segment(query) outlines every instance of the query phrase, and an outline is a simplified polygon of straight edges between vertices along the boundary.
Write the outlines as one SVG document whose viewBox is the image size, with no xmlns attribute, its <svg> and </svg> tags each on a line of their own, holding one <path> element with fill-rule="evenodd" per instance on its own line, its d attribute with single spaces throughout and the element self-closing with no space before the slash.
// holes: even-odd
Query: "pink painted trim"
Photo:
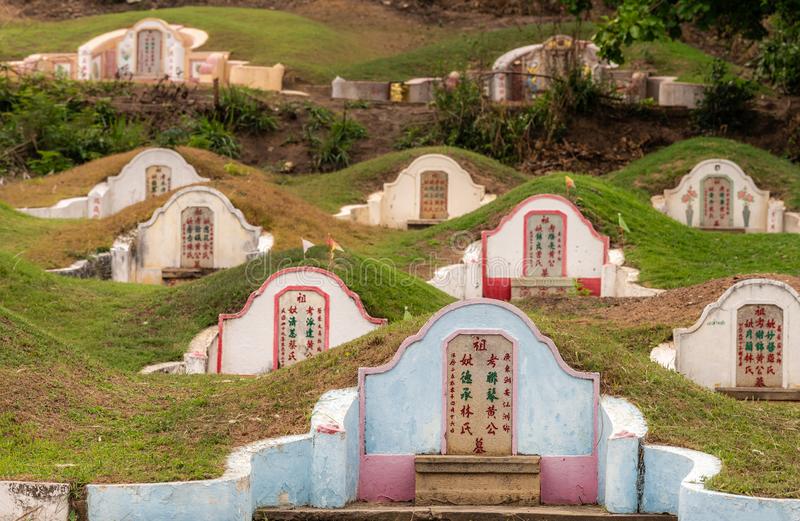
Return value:
<svg viewBox="0 0 800 521">
<path fill-rule="evenodd" d="M 592 277 L 590 278 L 578 278 L 577 281 L 585 288 L 590 291 L 593 296 L 601 296 L 602 281 L 602 277 Z"/>
<path fill-rule="evenodd" d="M 596 455 L 582 456 L 542 456 L 540 462 L 541 504 L 559 505 L 570 504 L 570 505 L 593 504 L 597 502 L 597 496 L 598 485 L 597 472 L 598 464 Z"/>
<path fill-rule="evenodd" d="M 282 295 L 289 291 L 308 291 L 316 293 L 324 298 L 325 302 L 325 335 L 323 351 L 327 351 L 329 347 L 330 321 L 330 296 L 320 288 L 313 286 L 308 286 L 298 285 L 296 286 L 287 286 L 275 294 L 274 299 L 273 347 L 273 370 L 279 369 L 279 323 L 280 319 L 279 300 Z"/>
<path fill-rule="evenodd" d="M 396 455 L 382 454 L 365 455 L 360 462 L 357 499 L 362 500 L 382 502 L 390 502 L 413 501 L 415 497 L 415 455 L 411 454 Z"/>
<path fill-rule="evenodd" d="M 529 261 L 527 257 L 529 250 L 529 229 L 528 225 L 530 216 L 535 215 L 559 215 L 562 219 L 563 230 L 561 243 L 562 258 L 561 277 L 567 277 L 567 242 L 568 220 L 566 213 L 558 210 L 531 210 L 524 215 L 523 220 L 523 274 L 527 277 Z"/>
<path fill-rule="evenodd" d="M 244 306 L 239 312 L 230 314 L 220 314 L 218 322 L 219 329 L 218 338 L 217 369 L 217 373 L 221 373 L 223 346 L 222 342 L 224 325 L 225 320 L 241 318 L 248 312 L 254 300 L 263 294 L 272 281 L 285 274 L 296 272 L 308 272 L 321 274 L 335 281 L 339 286 L 353 301 L 359 310 L 363 318 L 369 322 L 378 325 L 386 325 L 389 321 L 384 318 L 376 318 L 369 315 L 364 307 L 359 295 L 349 289 L 343 281 L 334 273 L 320 268 L 309 266 L 299 266 L 284 269 L 274 273 L 256 290 L 250 294 Z"/>
<path fill-rule="evenodd" d="M 517 379 L 518 375 L 517 370 L 517 365 L 518 343 L 516 339 L 510 336 L 503 330 L 492 328 L 475 328 L 473 329 L 460 329 L 455 331 L 446 337 L 442 344 L 443 378 L 443 399 L 441 449 L 441 454 L 447 454 L 446 434 L 448 422 L 448 390 L 446 385 L 448 368 L 447 351 L 447 345 L 457 336 L 462 335 L 497 335 L 501 336 L 512 343 L 512 365 L 513 369 L 512 376 L 512 455 L 517 455 Z"/>
<path fill-rule="evenodd" d="M 365 444 L 365 423 L 366 407 L 365 382 L 368 375 L 385 373 L 391 370 L 399 363 L 408 347 L 422 340 L 427 334 L 430 328 L 441 318 L 448 313 L 462 307 L 479 304 L 489 304 L 502 307 L 516 315 L 531 331 L 537 339 L 548 347 L 557 363 L 565 373 L 576 378 L 593 381 L 593 410 L 594 416 L 593 420 L 594 442 L 591 456 L 585 456 L 593 459 L 596 468 L 598 458 L 597 449 L 599 441 L 599 391 L 600 377 L 599 373 L 594 373 L 578 371 L 566 364 L 552 340 L 541 333 L 537 327 L 526 314 L 511 304 L 493 299 L 481 298 L 475 298 L 451 304 L 443 308 L 430 318 L 426 324 L 416 334 L 406 338 L 402 343 L 391 360 L 380 366 L 359 368 L 358 375 L 359 410 L 359 442 L 360 468 L 364 469 L 369 457 L 366 453 Z M 359 498 L 363 498 L 362 488 L 364 481 L 359 484 Z M 399 458 L 403 455 L 393 455 Z M 595 472 L 594 478 L 595 482 L 597 477 Z"/>
<path fill-rule="evenodd" d="M 502 218 L 497 227 L 492 230 L 483 231 L 481 234 L 482 250 L 481 260 L 482 266 L 483 295 L 486 296 L 486 289 L 488 286 L 489 279 L 487 271 L 488 265 L 488 239 L 492 236 L 500 232 L 505 225 L 526 205 L 533 201 L 540 199 L 550 199 L 562 202 L 574 210 L 583 223 L 588 227 L 592 235 L 603 244 L 603 257 L 602 264 L 608 264 L 608 253 L 610 242 L 609 237 L 603 235 L 596 231 L 593 225 L 572 202 L 561 196 L 553 194 L 538 194 L 529 197 L 517 204 L 513 210 Z M 566 250 L 564 257 L 566 260 Z"/>
</svg>

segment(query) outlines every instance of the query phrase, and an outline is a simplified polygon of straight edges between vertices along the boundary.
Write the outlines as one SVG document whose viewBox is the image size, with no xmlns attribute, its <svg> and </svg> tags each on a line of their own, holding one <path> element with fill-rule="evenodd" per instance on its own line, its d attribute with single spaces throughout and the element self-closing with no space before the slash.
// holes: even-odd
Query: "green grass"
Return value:
<svg viewBox="0 0 800 521">
<path fill-rule="evenodd" d="M 487 193 L 503 192 L 525 180 L 526 176 L 514 169 L 482 155 L 461 149 L 449 147 L 425 147 L 405 150 L 384 155 L 329 174 L 293 175 L 284 175 L 277 181 L 292 192 L 311 203 L 330 213 L 337 213 L 342 206 L 366 202 L 366 197 L 371 193 L 382 189 L 383 183 L 393 181 L 402 169 L 409 165 L 415 158 L 425 154 L 436 153 L 449 155 L 471 173 L 474 181 L 487 187 Z"/>
<path fill-rule="evenodd" d="M 496 58 L 513 48 L 540 42 L 552 35 L 560 33 L 589 38 L 595 29 L 592 23 L 536 24 L 490 31 L 470 30 L 454 34 L 452 30 L 421 24 L 395 28 L 394 38 L 418 42 L 403 45 L 399 52 L 385 42 L 385 37 L 373 29 L 370 21 L 349 27 L 334 27 L 297 15 L 273 10 L 218 7 L 183 7 L 144 12 L 136 11 L 101 15 L 56 22 L 29 21 L 9 23 L 0 29 L 0 60 L 19 59 L 36 52 L 76 52 L 79 45 L 102 33 L 129 26 L 148 15 L 207 31 L 211 38 L 201 50 L 231 51 L 234 59 L 249 60 L 257 65 L 272 65 L 279 62 L 287 66 L 288 71 L 310 81 L 328 82 L 338 75 L 350 79 L 402 80 L 414 77 L 437 76 L 472 65 L 488 70 Z M 657 70 L 659 74 L 677 75 L 683 81 L 702 81 L 711 57 L 681 42 L 654 42 L 635 46 L 625 52 L 628 60 Z"/>
<path fill-rule="evenodd" d="M 10 23 L 0 28 L 0 60 L 19 59 L 36 52 L 77 52 L 78 47 L 92 38 L 106 32 L 130 26 L 144 17 L 158 17 L 174 24 L 180 24 L 204 30 L 209 33 L 210 39 L 200 50 L 231 51 L 233 59 L 246 59 L 257 65 L 272 65 L 279 62 L 308 79 L 319 81 L 328 81 L 334 77 L 339 69 L 356 62 L 381 57 L 380 46 L 363 45 L 362 36 L 357 32 L 340 30 L 298 15 L 273 10 L 220 7 L 185 7 L 143 12 L 135 11 L 94 16 L 55 22 L 27 21 Z"/>
<path fill-rule="evenodd" d="M 546 309 L 528 301 L 523 307 L 543 333 L 551 337 L 568 364 L 578 369 L 601 372 L 601 392 L 627 398 L 641 409 L 649 428 L 647 442 L 673 445 L 702 451 L 719 457 L 723 463 L 722 472 L 706 484 L 712 489 L 735 494 L 759 495 L 777 497 L 800 497 L 797 485 L 800 479 L 800 404 L 792 403 L 738 401 L 700 387 L 676 372 L 669 371 L 649 361 L 649 352 L 655 345 L 669 339 L 672 327 L 689 325 L 662 322 L 623 326 L 608 320 L 603 311 L 608 304 L 596 299 L 583 299 L 575 311 L 569 309 L 574 303 L 567 302 L 555 309 Z"/>
<path fill-rule="evenodd" d="M 651 207 L 649 201 L 630 191 L 614 186 L 599 178 L 570 174 L 576 182 L 577 204 L 600 232 L 610 236 L 613 243 L 619 244 L 621 237 L 617 225 L 619 212 L 632 230 L 624 235 L 627 263 L 641 269 L 641 280 L 652 287 L 672 288 L 700 283 L 711 279 L 737 274 L 774 272 L 792 274 L 800 273 L 800 241 L 795 234 L 732 234 L 721 232 L 708 232 L 690 228 L 665 216 Z M 432 255 L 439 260 L 452 258 L 449 248 L 452 236 L 480 238 L 480 230 L 491 229 L 518 203 L 531 195 L 545 193 L 564 194 L 564 174 L 551 174 L 525 183 L 474 212 L 427 229 L 393 236 L 371 248 L 369 254 L 392 259 L 403 267 L 428 262 Z"/>
<path fill-rule="evenodd" d="M 648 198 L 652 195 L 660 194 L 666 189 L 676 187 L 683 175 L 687 174 L 699 162 L 706 159 L 718 158 L 731 160 L 738 164 L 747 175 L 751 176 L 759 188 L 769 190 L 772 196 L 783 199 L 790 210 L 800 210 L 800 166 L 756 147 L 735 141 L 721 138 L 698 137 L 681 141 L 652 153 L 630 164 L 609 176 L 610 181 L 617 186 L 639 190 L 642 196 Z"/>
</svg>

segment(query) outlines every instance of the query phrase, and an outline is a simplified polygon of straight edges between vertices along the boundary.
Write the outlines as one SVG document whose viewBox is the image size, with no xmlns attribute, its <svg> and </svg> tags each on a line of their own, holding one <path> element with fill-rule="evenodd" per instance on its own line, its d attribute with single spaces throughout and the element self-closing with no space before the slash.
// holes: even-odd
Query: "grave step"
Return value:
<svg viewBox="0 0 800 521">
<path fill-rule="evenodd" d="M 190 279 L 199 278 L 217 271 L 215 268 L 162 268 L 162 279 L 166 280 L 169 279 Z"/>
<path fill-rule="evenodd" d="M 538 504 L 540 493 L 539 470 L 540 457 L 536 456 L 495 456 L 421 455 L 415 457 L 415 474 L 416 478 L 415 501 L 417 505 L 519 505 L 532 506 Z"/>
<path fill-rule="evenodd" d="M 420 229 L 428 227 L 444 222 L 447 219 L 416 219 L 412 220 L 407 220 L 407 229 Z"/>
<path fill-rule="evenodd" d="M 742 387 L 722 388 L 716 388 L 717 392 L 727 395 L 740 400 L 760 400 L 783 401 L 800 401 L 800 389 L 769 388 L 759 387 Z"/>
<path fill-rule="evenodd" d="M 665 514 L 610 514 L 601 507 L 592 505 L 576 506 L 543 506 L 527 507 L 505 506 L 420 506 L 409 503 L 376 504 L 368 503 L 355 503 L 340 509 L 320 509 L 304 507 L 294 508 L 260 508 L 253 514 L 254 521 L 413 521 L 425 520 L 448 521 L 507 521 L 511 519 L 518 521 L 607 521 L 615 519 L 630 521 L 678 521 L 676 516 Z"/>
</svg>

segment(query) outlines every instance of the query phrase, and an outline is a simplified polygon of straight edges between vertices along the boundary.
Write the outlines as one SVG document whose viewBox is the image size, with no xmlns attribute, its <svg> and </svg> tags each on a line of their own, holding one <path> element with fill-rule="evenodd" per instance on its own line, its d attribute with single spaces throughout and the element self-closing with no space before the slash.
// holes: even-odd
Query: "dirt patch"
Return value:
<svg viewBox="0 0 800 521">
<path fill-rule="evenodd" d="M 647 298 L 604 299 L 592 297 L 550 298 L 524 302 L 529 307 L 537 307 L 546 311 L 570 315 L 584 316 L 588 319 L 597 319 L 612 323 L 617 327 L 628 328 L 644 326 L 663 325 L 671 327 L 683 327 L 692 325 L 697 321 L 705 307 L 714 302 L 732 285 L 743 280 L 758 278 L 765 278 L 781 281 L 800 291 L 800 277 L 781 274 L 768 274 L 739 275 L 716 279 L 703 283 L 683 288 L 671 289 L 655 297 Z"/>
</svg>

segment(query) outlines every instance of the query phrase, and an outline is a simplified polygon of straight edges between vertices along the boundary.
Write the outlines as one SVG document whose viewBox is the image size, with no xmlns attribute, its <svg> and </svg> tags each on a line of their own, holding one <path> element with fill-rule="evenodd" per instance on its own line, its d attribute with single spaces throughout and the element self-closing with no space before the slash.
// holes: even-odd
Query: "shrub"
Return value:
<svg viewBox="0 0 800 521">
<path fill-rule="evenodd" d="M 222 90 L 219 105 L 219 120 L 230 129 L 254 134 L 276 130 L 278 126 L 276 119 L 269 113 L 270 109 L 266 104 L 262 104 L 244 89 L 237 87 L 230 87 Z"/>
<path fill-rule="evenodd" d="M 63 171 L 75 165 L 70 159 L 65 157 L 58 151 L 39 151 L 40 159 L 31 159 L 26 163 L 31 172 L 41 175 L 45 175 L 54 172 Z"/>
<path fill-rule="evenodd" d="M 240 149 L 235 137 L 224 124 L 218 121 L 203 117 L 196 121 L 192 130 L 188 143 L 189 146 L 210 150 L 218 154 L 233 158 L 239 157 Z"/>
<path fill-rule="evenodd" d="M 714 130 L 727 127 L 732 128 L 743 126 L 747 121 L 751 102 L 755 96 L 757 87 L 752 81 L 736 77 L 731 75 L 727 64 L 721 60 L 715 60 L 712 64 L 707 86 L 704 90 L 704 96 L 694 113 L 695 122 L 701 129 Z"/>
<path fill-rule="evenodd" d="M 756 61 L 756 70 L 759 77 L 766 79 L 787 94 L 800 95 L 800 26 L 787 24 L 779 19 L 771 36 L 762 42 L 759 56 Z"/>
<path fill-rule="evenodd" d="M 356 141 L 367 137 L 367 131 L 360 123 L 348 117 L 345 111 L 341 118 L 334 120 L 325 136 L 321 138 L 311 131 L 307 131 L 308 139 L 314 150 L 313 157 L 315 167 L 321 171 L 329 171 L 343 168 L 350 165 L 350 149 Z"/>
</svg>

